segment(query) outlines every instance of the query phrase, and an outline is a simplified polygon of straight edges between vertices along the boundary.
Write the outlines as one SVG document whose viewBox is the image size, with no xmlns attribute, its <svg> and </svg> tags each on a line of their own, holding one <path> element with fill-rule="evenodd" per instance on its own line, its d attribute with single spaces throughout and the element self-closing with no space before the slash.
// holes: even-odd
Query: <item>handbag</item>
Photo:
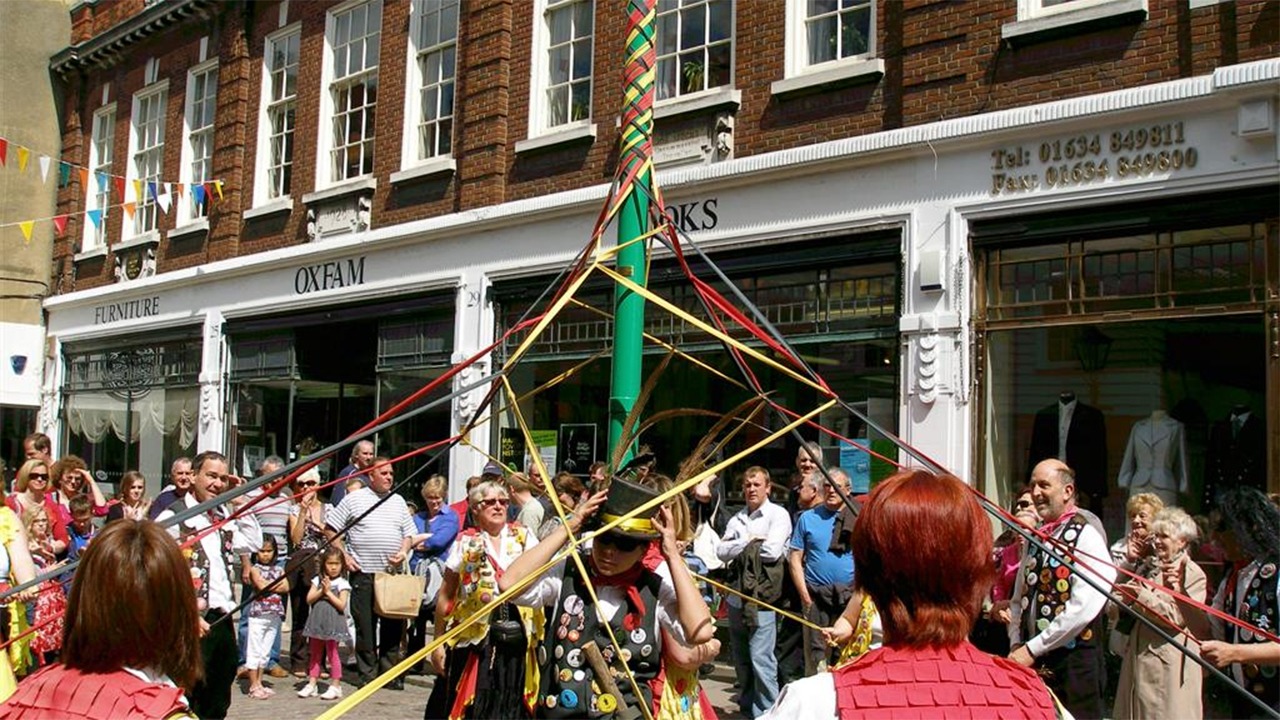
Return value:
<svg viewBox="0 0 1280 720">
<path fill-rule="evenodd" d="M 424 580 L 424 589 L 421 602 L 423 606 L 433 606 L 436 601 L 439 591 L 443 583 L 444 568 L 442 559 L 437 558 L 425 558 L 419 561 L 415 570 L 415 574 Z"/>
<path fill-rule="evenodd" d="M 716 553 L 716 548 L 721 543 L 721 538 L 712 525 L 710 521 L 703 521 L 697 526 L 692 543 L 692 553 L 704 563 L 708 571 L 713 571 L 724 567 L 724 563 L 720 560 Z M 720 507 L 720 498 L 717 498 L 716 507 L 709 517 L 714 518 Z"/>
<path fill-rule="evenodd" d="M 421 606 L 425 582 L 425 578 L 408 572 L 408 565 L 407 561 L 399 568 L 400 572 L 379 572 L 374 575 L 374 611 L 378 616 L 394 619 L 413 619 L 418 616 Z"/>
</svg>

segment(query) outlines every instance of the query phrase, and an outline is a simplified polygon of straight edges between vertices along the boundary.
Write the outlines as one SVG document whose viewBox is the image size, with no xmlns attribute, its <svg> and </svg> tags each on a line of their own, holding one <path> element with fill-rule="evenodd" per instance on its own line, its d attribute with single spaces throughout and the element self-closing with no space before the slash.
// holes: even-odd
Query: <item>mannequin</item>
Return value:
<svg viewBox="0 0 1280 720">
<path fill-rule="evenodd" d="M 1107 457 L 1105 420 L 1101 410 L 1080 402 L 1072 390 L 1063 390 L 1056 402 L 1038 411 L 1035 418 L 1028 456 L 1026 477 L 1030 476 L 1031 469 L 1043 459 L 1056 458 L 1067 463 L 1075 472 L 1078 491 L 1083 494 L 1079 504 L 1097 513 L 1101 513 L 1102 501 L 1108 493 Z"/>
<path fill-rule="evenodd" d="M 1204 495 L 1205 511 L 1216 505 L 1215 501 L 1218 493 L 1239 485 L 1251 486 L 1266 492 L 1265 418 L 1252 411 L 1249 405 L 1235 404 L 1225 419 L 1215 423 L 1211 429 L 1207 459 Z"/>
<path fill-rule="evenodd" d="M 1121 465 L 1117 483 L 1119 487 L 1128 489 L 1129 496 L 1144 492 L 1154 493 L 1168 506 L 1178 505 L 1178 493 L 1187 493 L 1189 489 L 1185 428 L 1182 423 L 1168 416 L 1163 409 L 1156 409 L 1147 417 L 1136 422 L 1131 431 Z"/>
</svg>

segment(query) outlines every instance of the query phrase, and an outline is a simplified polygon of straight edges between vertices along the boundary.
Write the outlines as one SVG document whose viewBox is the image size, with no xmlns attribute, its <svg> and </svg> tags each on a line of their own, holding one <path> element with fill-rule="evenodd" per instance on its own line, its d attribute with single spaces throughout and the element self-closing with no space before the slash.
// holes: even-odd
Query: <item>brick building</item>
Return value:
<svg viewBox="0 0 1280 720">
<path fill-rule="evenodd" d="M 1015 2 L 661 0 L 655 152 L 669 212 L 852 404 L 957 472 L 998 495 L 1027 470 L 1036 417 L 1068 390 L 1107 418 L 1094 494 L 1123 503 L 1122 466 L 1132 424 L 1159 408 L 1187 424 L 1191 496 L 1219 480 L 1210 435 L 1238 404 L 1265 426 L 1260 466 L 1280 470 L 1280 356 L 1280 236 L 1277 229 L 1277 93 L 1280 10 L 1275 3 L 1151 0 L 1019 0 Z M 56 296 L 45 302 L 55 359 L 43 423 L 62 443 L 112 472 L 140 465 L 153 482 L 175 454 L 220 447 L 244 463 L 266 452 L 288 456 L 334 441 L 502 335 L 586 243 L 616 161 L 625 21 L 620 4 L 582 0 L 365 0 L 342 2 L 96 1 L 73 7 L 70 44 L 52 63 L 65 86 L 64 157 L 89 169 L 89 183 L 63 189 L 58 205 L 75 219 L 52 253 Z M 593 456 L 602 455 L 609 373 L 597 363 L 524 407 L 535 429 L 595 437 Z M 584 308 L 566 314 L 512 376 L 522 391 L 542 385 L 606 345 L 609 324 Z M 382 434 L 380 448 L 391 454 L 454 433 L 484 395 L 475 389 Z M 654 407 L 726 407 L 734 395 L 696 370 L 673 371 Z M 679 420 L 646 436 L 673 467 L 703 426 Z M 650 285 L 680 304 L 691 299 L 669 256 L 656 251 Z M 720 363 L 723 353 L 687 327 L 653 320 L 653 329 Z M 454 487 L 484 463 L 482 454 L 460 447 L 446 458 Z M 505 414 L 471 434 L 474 446 L 498 453 L 511 418 Z M 849 464 L 862 482 L 883 471 L 863 455 L 832 448 L 830 460 Z M 783 378 L 771 378 L 783 399 L 801 408 L 813 394 Z M 858 420 L 830 414 L 823 424 L 878 443 Z M 783 470 L 795 450 L 778 446 L 760 460 Z M 585 288 L 590 303 L 608 309 L 608 287 Z M 494 368 L 491 363 L 454 381 L 455 390 Z M 1215 348 L 1233 347 L 1238 366 Z"/>
</svg>

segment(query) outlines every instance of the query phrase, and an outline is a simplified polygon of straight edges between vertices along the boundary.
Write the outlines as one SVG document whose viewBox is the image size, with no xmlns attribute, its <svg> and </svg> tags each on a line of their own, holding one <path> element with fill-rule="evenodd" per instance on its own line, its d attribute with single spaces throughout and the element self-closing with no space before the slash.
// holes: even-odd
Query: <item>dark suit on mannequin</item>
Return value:
<svg viewBox="0 0 1280 720">
<path fill-rule="evenodd" d="M 1212 428 L 1210 434 L 1204 493 L 1205 510 L 1216 505 L 1216 494 L 1237 486 L 1252 486 L 1266 493 L 1266 455 L 1264 418 L 1246 408 L 1237 408 L 1228 419 L 1215 423 Z M 1239 429 L 1235 429 L 1235 418 L 1241 415 L 1247 416 Z"/>
<path fill-rule="evenodd" d="M 1028 457 L 1026 477 L 1030 478 L 1030 472 L 1041 459 L 1059 458 L 1075 471 L 1078 491 L 1088 496 L 1088 503 L 1080 503 L 1096 513 L 1101 513 L 1102 501 L 1108 493 L 1107 448 L 1104 416 L 1101 411 L 1076 400 L 1072 394 L 1064 393 L 1064 398 L 1075 403 L 1065 442 L 1065 457 L 1059 457 L 1059 414 L 1065 404 L 1061 401 L 1044 408 L 1036 413 Z"/>
</svg>

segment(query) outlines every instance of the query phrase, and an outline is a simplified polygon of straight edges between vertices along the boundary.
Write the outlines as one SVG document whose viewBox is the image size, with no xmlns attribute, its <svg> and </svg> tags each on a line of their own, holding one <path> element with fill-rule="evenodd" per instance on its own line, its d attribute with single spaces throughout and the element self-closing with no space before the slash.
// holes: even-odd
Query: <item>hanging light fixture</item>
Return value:
<svg viewBox="0 0 1280 720">
<path fill-rule="evenodd" d="M 1101 332 L 1096 326 L 1091 325 L 1085 327 L 1080 333 L 1074 344 L 1076 355 L 1084 372 L 1097 372 L 1103 370 L 1106 366 L 1114 339 Z"/>
</svg>

